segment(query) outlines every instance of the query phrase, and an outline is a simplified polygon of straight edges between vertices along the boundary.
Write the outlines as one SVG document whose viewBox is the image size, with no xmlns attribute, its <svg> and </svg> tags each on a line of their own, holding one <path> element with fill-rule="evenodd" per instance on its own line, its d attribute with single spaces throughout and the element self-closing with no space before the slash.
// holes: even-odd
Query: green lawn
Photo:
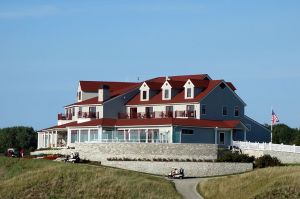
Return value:
<svg viewBox="0 0 300 199">
<path fill-rule="evenodd" d="M 59 163 L 46 160 L 39 160 L 19 159 L 0 157 L 0 198 L 10 199 L 11 198 L 29 198 L 33 199 L 38 198 L 99 198 L 114 198 L 118 199 L 127 198 L 157 199 L 161 198 L 168 199 L 182 198 L 176 191 L 174 184 L 160 177 L 128 171 L 98 166 L 92 166 L 88 165 Z"/>
<path fill-rule="evenodd" d="M 197 186 L 198 190 L 205 199 L 225 199 L 229 198 L 234 199 L 281 199 L 285 198 L 290 199 L 300 199 L 300 166 L 286 166 L 284 167 L 275 167 L 262 169 L 258 169 L 247 173 L 211 179 L 202 183 Z"/>
</svg>

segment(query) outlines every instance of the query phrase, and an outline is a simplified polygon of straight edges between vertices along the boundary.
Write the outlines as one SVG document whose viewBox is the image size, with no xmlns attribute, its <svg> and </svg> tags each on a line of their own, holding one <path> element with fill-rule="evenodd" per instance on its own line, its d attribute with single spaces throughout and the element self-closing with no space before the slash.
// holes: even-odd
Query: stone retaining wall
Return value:
<svg viewBox="0 0 300 199">
<path fill-rule="evenodd" d="M 187 177 L 200 177 L 215 176 L 226 175 L 245 172 L 253 170 L 253 163 L 221 163 L 199 162 L 150 162 L 128 161 L 106 161 L 105 165 L 114 167 L 141 172 L 159 175 L 167 175 L 171 171 L 172 167 L 178 167 L 184 168 L 186 178 Z"/>
<path fill-rule="evenodd" d="M 53 154 L 57 153 L 64 154 L 69 154 L 76 151 L 79 152 L 81 158 L 90 160 L 95 161 L 99 161 L 103 162 L 107 160 L 107 158 L 128 158 L 133 159 L 144 158 L 151 159 L 155 158 L 188 159 L 214 160 L 217 159 L 217 154 L 218 146 L 214 144 L 169 144 L 147 143 L 81 143 L 79 144 L 75 144 L 75 149 L 48 150 L 48 151 L 33 152 L 32 155 L 40 153 L 49 154 Z"/>
<path fill-rule="evenodd" d="M 66 155 L 72 152 L 79 152 L 81 158 L 93 161 L 101 161 L 102 164 L 108 166 L 142 172 L 160 175 L 167 175 L 170 171 L 172 167 L 181 167 L 185 169 L 185 173 L 187 177 L 198 177 L 224 175 L 238 173 L 252 170 L 252 163 L 223 163 L 201 162 L 174 162 L 132 161 L 108 161 L 107 158 L 126 158 L 135 159 L 142 158 L 151 159 L 155 158 L 176 159 L 188 159 L 215 160 L 217 157 L 217 152 L 218 146 L 213 144 L 161 144 L 139 143 L 98 143 L 90 144 L 92 143 L 85 144 L 81 143 L 75 145 L 75 149 L 48 150 L 32 152 L 31 155 L 46 154 L 61 154 Z"/>
</svg>

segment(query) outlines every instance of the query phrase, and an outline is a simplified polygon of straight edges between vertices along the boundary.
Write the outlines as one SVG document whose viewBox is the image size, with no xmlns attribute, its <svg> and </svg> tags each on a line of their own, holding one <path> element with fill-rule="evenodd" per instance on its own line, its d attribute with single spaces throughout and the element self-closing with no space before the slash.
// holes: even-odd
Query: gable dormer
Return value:
<svg viewBox="0 0 300 199">
<path fill-rule="evenodd" d="M 184 86 L 184 93 L 185 99 L 192 99 L 194 98 L 195 90 L 195 86 L 190 79 L 188 79 Z"/>
<path fill-rule="evenodd" d="M 82 91 L 80 83 L 78 84 L 77 95 L 77 102 L 81 102 L 82 100 Z"/>
<path fill-rule="evenodd" d="M 172 87 L 168 81 L 167 79 L 164 84 L 163 84 L 161 88 L 162 90 L 162 100 L 170 100 L 172 95 Z"/>
<path fill-rule="evenodd" d="M 149 101 L 149 96 L 150 88 L 145 81 L 140 88 L 139 91 L 140 89 L 140 101 Z"/>
</svg>

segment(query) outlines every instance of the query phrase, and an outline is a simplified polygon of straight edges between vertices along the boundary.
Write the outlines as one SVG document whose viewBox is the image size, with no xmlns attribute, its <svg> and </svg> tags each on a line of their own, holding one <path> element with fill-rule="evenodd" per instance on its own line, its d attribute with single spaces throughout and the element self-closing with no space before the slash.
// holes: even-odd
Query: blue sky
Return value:
<svg viewBox="0 0 300 199">
<path fill-rule="evenodd" d="M 237 88 L 237 92 L 247 104 L 246 114 L 262 123 L 270 123 L 272 106 L 282 122 L 294 127 L 300 127 L 299 85 L 300 75 L 300 1 L 277 1 L 273 0 L 245 1 L 133 1 L 54 1 L 0 1 L 0 81 L 1 85 L 0 104 L 0 127 L 19 125 L 32 126 L 36 129 L 48 127 L 56 123 L 57 113 L 64 111 L 62 107 L 75 101 L 78 80 L 99 80 L 136 81 L 138 77 L 142 80 L 158 76 L 207 73 L 214 79 L 223 79 L 233 82 Z"/>
</svg>

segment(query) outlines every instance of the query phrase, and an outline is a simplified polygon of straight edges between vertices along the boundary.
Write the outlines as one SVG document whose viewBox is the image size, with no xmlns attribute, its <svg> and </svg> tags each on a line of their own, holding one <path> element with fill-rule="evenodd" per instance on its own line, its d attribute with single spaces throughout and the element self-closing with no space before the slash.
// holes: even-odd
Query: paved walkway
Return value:
<svg viewBox="0 0 300 199">
<path fill-rule="evenodd" d="M 184 179 L 174 179 L 170 180 L 173 181 L 178 192 L 186 199 L 203 199 L 203 197 L 197 192 L 196 188 L 198 183 L 207 180 L 207 178 L 186 178 Z"/>
</svg>

